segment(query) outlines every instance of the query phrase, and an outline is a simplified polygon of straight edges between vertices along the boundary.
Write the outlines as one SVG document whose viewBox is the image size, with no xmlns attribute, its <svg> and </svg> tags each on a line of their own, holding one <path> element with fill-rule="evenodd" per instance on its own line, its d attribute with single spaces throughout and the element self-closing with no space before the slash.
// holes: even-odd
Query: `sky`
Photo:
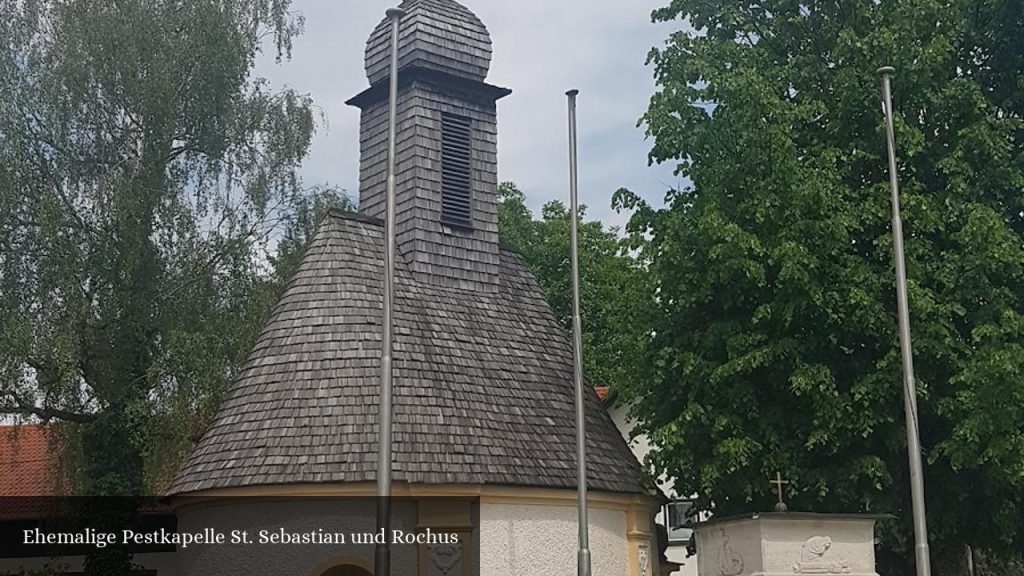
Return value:
<svg viewBox="0 0 1024 576">
<path fill-rule="evenodd" d="M 460 0 L 487 25 L 493 41 L 493 60 L 487 82 L 512 89 L 514 94 L 498 102 L 498 143 L 499 181 L 514 180 L 526 194 L 528 206 L 538 214 L 540 206 L 552 199 L 568 200 L 568 149 L 566 89 L 580 89 L 578 98 L 580 201 L 588 206 L 587 215 L 613 225 L 623 225 L 629 216 L 612 211 L 609 200 L 616 189 L 625 186 L 660 207 L 666 190 L 680 185 L 671 165 L 648 167 L 647 156 L 652 144 L 637 125 L 655 88 L 652 69 L 644 64 L 651 47 L 660 46 L 680 24 L 651 24 L 651 11 L 668 4 L 668 0 Z M 277 65 L 270 53 L 259 59 L 256 72 L 279 88 L 286 86 L 310 95 L 323 119 L 300 173 L 306 185 L 327 184 L 340 187 L 358 199 L 358 109 L 345 105 L 345 101 L 368 87 L 363 65 L 365 42 L 388 8 L 398 4 L 398 0 L 293 0 L 293 6 L 305 19 L 304 33 L 295 40 L 291 60 Z"/>
</svg>

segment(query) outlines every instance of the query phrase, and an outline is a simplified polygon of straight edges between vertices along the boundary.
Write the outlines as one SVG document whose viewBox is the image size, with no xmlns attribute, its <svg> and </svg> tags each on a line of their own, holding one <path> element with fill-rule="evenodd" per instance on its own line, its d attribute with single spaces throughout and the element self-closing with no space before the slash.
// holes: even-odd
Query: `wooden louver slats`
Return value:
<svg viewBox="0 0 1024 576">
<path fill-rule="evenodd" d="M 441 140 L 442 148 L 441 160 L 442 176 L 442 195 L 441 218 L 442 223 L 450 226 L 462 228 L 472 228 L 471 192 L 472 186 L 472 146 L 471 119 L 453 114 L 442 114 Z"/>
</svg>

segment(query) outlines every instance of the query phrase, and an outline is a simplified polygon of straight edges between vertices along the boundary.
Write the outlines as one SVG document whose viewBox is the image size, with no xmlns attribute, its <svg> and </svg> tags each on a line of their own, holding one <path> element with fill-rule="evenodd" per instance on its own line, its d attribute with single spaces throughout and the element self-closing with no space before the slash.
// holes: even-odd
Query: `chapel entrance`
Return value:
<svg viewBox="0 0 1024 576">
<path fill-rule="evenodd" d="M 358 566 L 347 564 L 332 567 L 323 572 L 320 576 L 373 576 L 372 573 Z"/>
</svg>

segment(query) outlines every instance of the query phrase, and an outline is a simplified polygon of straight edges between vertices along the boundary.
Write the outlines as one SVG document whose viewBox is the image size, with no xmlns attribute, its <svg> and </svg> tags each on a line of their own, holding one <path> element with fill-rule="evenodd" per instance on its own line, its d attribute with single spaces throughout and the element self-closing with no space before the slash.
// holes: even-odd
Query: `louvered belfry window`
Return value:
<svg viewBox="0 0 1024 576">
<path fill-rule="evenodd" d="M 441 157 L 442 179 L 442 202 L 441 219 L 442 223 L 450 226 L 468 229 L 472 227 L 471 195 L 472 149 L 471 118 L 445 113 L 442 117 L 442 144 Z"/>
</svg>

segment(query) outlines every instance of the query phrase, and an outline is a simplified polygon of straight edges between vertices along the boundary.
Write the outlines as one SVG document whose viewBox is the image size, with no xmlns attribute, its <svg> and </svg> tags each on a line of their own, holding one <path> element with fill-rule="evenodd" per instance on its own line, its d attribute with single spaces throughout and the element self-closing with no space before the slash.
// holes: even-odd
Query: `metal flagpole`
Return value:
<svg viewBox="0 0 1024 576">
<path fill-rule="evenodd" d="M 398 43 L 401 18 L 405 15 L 403 10 L 395 8 L 387 10 L 386 15 L 391 22 L 391 49 L 386 208 L 384 268 L 381 374 L 379 413 L 379 435 L 377 481 L 377 532 L 383 534 L 383 541 L 376 544 L 375 553 L 375 576 L 390 576 L 390 537 L 392 449 L 392 391 L 393 291 L 395 263 L 395 180 L 397 113 L 398 65 Z"/>
<path fill-rule="evenodd" d="M 887 141 L 891 191 L 893 246 L 896 273 L 899 335 L 903 366 L 904 400 L 910 470 L 915 546 L 916 576 L 931 576 L 924 493 L 924 487 L 914 371 L 912 353 L 902 223 L 900 208 L 891 93 L 891 77 L 896 69 L 886 66 L 877 70 L 881 77 Z"/>
<path fill-rule="evenodd" d="M 576 122 L 576 100 L 579 90 L 568 90 L 570 177 L 570 222 L 573 328 L 574 377 L 576 401 L 577 438 L 578 496 L 578 535 L 579 539 L 578 560 L 578 576 L 591 576 L 591 557 L 589 549 L 589 534 L 587 500 L 587 490 L 585 412 L 582 366 L 581 318 L 579 296 L 578 239 L 577 221 L 578 217 L 577 127 Z"/>
</svg>

